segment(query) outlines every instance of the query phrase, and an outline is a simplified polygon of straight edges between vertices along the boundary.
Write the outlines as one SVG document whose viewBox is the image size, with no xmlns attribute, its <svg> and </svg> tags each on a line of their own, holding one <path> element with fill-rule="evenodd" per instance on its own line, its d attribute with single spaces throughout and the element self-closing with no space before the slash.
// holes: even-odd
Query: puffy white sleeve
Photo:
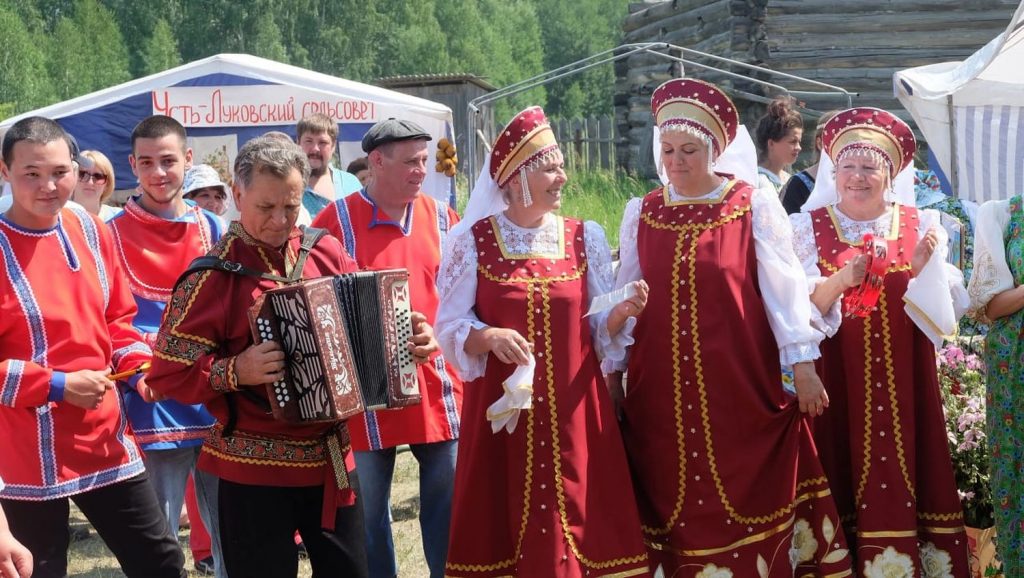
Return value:
<svg viewBox="0 0 1024 578">
<path fill-rule="evenodd" d="M 482 329 L 488 327 L 476 317 L 474 310 L 477 286 L 477 255 L 471 227 L 447 238 L 437 279 L 440 300 L 435 325 L 435 333 L 447 360 L 456 366 L 462 379 L 467 382 L 481 377 L 486 369 L 487 355 L 471 356 L 465 352 L 464 345 L 471 329 Z"/>
<path fill-rule="evenodd" d="M 642 273 L 639 262 L 637 242 L 640 215 L 643 197 L 636 197 L 627 202 L 620 227 L 619 244 L 619 264 L 614 284 L 614 289 L 620 288 L 631 282 L 642 279 Z M 606 356 L 601 363 L 602 370 L 605 374 L 624 371 L 628 364 L 628 349 L 625 349 L 620 360 Z M 635 318 L 628 321 L 617 337 L 625 344 L 625 339 L 632 343 L 632 335 L 636 322 Z"/>
<path fill-rule="evenodd" d="M 622 222 L 620 227 L 619 244 L 619 266 L 615 281 L 614 288 L 618 289 L 631 282 L 642 279 L 642 273 L 640 267 L 637 247 L 639 222 L 642 202 L 643 198 L 639 197 L 630 200 L 626 205 Z"/>
<path fill-rule="evenodd" d="M 586 221 L 584 225 L 584 236 L 588 262 L 586 277 L 588 296 L 592 300 L 598 296 L 613 290 L 614 280 L 610 250 L 602 227 L 594 221 Z M 632 331 L 636 323 L 636 317 L 629 317 L 621 330 L 614 336 L 608 335 L 607 322 L 611 309 L 588 317 L 594 347 L 600 359 L 608 359 L 613 364 L 624 362 L 627 348 L 633 344 Z M 584 304 L 584 309 L 588 308 L 590 304 Z"/>
<path fill-rule="evenodd" d="M 818 345 L 825 335 L 811 325 L 813 306 L 810 301 L 807 277 L 793 249 L 793 231 L 786 213 L 777 196 L 768 191 L 757 189 L 752 196 L 753 232 L 758 270 L 758 280 L 768 319 L 780 351 L 780 361 L 784 366 L 816 359 L 820 356 Z"/>
<path fill-rule="evenodd" d="M 991 323 L 985 314 L 988 303 L 994 296 L 1015 286 L 1013 277 L 1007 262 L 1004 239 L 1010 220 L 1010 209 L 1008 200 L 987 201 L 980 206 L 977 213 L 974 243 L 974 269 L 967 290 L 970 302 L 968 314 L 982 323 Z"/>
<path fill-rule="evenodd" d="M 808 286 L 808 295 L 812 294 L 817 287 L 828 278 L 823 274 L 818 264 L 818 255 L 812 219 L 810 213 L 797 213 L 789 216 L 790 221 L 793 231 L 793 245 L 796 256 L 802 267 L 807 278 Z M 811 306 L 811 322 L 814 327 L 829 337 L 834 336 L 841 324 L 842 319 L 841 310 L 842 294 L 829 307 L 828 311 L 823 315 L 816 306 Z"/>
</svg>

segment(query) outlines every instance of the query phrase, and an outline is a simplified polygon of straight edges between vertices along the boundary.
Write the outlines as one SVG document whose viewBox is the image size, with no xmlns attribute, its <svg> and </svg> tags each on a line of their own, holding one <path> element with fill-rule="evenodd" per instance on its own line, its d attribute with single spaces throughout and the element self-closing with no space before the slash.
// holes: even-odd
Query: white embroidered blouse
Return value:
<svg viewBox="0 0 1024 578">
<path fill-rule="evenodd" d="M 487 355 L 470 355 L 465 352 L 464 345 L 471 329 L 483 329 L 489 326 L 478 319 L 475 310 L 478 259 L 471 227 L 447 238 L 437 280 L 440 302 L 435 325 L 436 335 L 447 359 L 456 365 L 464 381 L 471 381 L 483 375 L 486 369 Z M 558 216 L 548 213 L 538 228 L 526 228 L 516 225 L 503 214 L 496 215 L 497 230 L 509 252 L 518 254 L 537 253 L 558 253 L 563 232 Z M 588 267 L 586 273 L 587 292 L 591 299 L 612 290 L 613 278 L 611 255 L 603 229 L 596 223 L 587 220 L 584 224 L 584 240 Z M 606 324 L 608 311 L 588 317 L 598 357 L 620 359 L 625 356 L 625 348 L 632 343 L 631 331 L 636 319 L 631 317 L 615 338 L 608 335 Z"/>
<path fill-rule="evenodd" d="M 826 279 L 818 265 L 818 255 L 812 220 L 809 213 L 797 213 L 789 216 L 793 227 L 795 252 L 803 267 L 808 280 L 810 292 Z M 879 238 L 886 238 L 891 232 L 893 209 L 890 205 L 882 215 L 873 220 L 861 221 L 850 218 L 837 207 L 833 207 L 843 236 L 848 239 L 860 239 L 868 232 Z M 967 295 L 963 283 L 962 273 L 954 265 L 943 263 L 947 287 L 928 288 L 928 300 L 952 300 L 954 316 L 958 319 L 967 308 Z M 940 243 L 946 243 L 946 235 L 940 223 L 940 214 L 937 210 L 919 209 L 918 239 L 934 226 L 940 235 Z M 814 312 L 823 330 L 831 337 L 837 332 L 841 323 L 840 306 L 842 295 L 832 305 L 826 315 L 821 316 L 815 306 Z M 937 251 L 932 255 L 933 260 L 945 258 L 945 251 Z M 908 293 L 920 279 L 915 278 L 910 281 Z"/>
<path fill-rule="evenodd" d="M 970 302 L 968 314 L 983 323 L 991 323 L 985 314 L 987 306 L 993 297 L 1016 286 L 1008 264 L 1004 240 L 1011 218 L 1009 200 L 994 200 L 983 203 L 978 210 L 975 230 L 974 253 L 974 268 L 967 290 Z"/>
</svg>

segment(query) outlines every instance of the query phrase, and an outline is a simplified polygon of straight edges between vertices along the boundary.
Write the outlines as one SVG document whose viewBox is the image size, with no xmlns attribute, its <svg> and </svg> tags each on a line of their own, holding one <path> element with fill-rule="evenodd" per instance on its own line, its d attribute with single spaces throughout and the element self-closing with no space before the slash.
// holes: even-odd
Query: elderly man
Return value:
<svg viewBox="0 0 1024 578">
<path fill-rule="evenodd" d="M 65 207 L 77 181 L 76 146 L 56 121 L 32 116 L 15 124 L 6 134 L 2 148 L 2 173 L 13 186 L 12 206 L 0 217 L 0 358 L 0 439 L 4 440 L 0 474 L 6 484 L 0 491 L 0 499 L 14 536 L 30 550 L 36 563 L 35 576 L 62 577 L 67 573 L 69 499 L 73 500 L 112 550 L 127 577 L 183 577 L 183 555 L 163 515 L 143 465 L 142 456 L 113 389 L 115 379 L 133 375 L 152 354 L 131 322 L 137 309 L 110 233 L 98 218 L 82 209 Z"/>
<path fill-rule="evenodd" d="M 361 147 L 367 152 L 372 178 L 365 190 L 335 202 L 314 220 L 314 226 L 325 228 L 341 241 L 362 269 L 406 268 L 410 271 L 409 286 L 413 309 L 424 312 L 432 324 L 440 301 L 436 287 L 442 244 L 451 225 L 459 220 L 453 209 L 420 191 L 430 154 L 428 150 L 429 133 L 411 121 L 391 119 L 375 124 L 364 137 Z M 371 412 L 352 420 L 352 443 L 364 488 L 362 503 L 364 511 L 371 576 L 389 578 L 397 575 L 389 516 L 389 499 L 397 445 L 409 444 L 420 467 L 420 522 L 424 551 L 432 578 L 444 576 L 462 397 L 462 382 L 437 351 L 419 368 L 419 383 L 423 404 L 395 410 Z"/>
<path fill-rule="evenodd" d="M 258 295 L 280 284 L 267 278 L 206 270 L 189 274 L 175 289 L 154 348 L 154 364 L 148 380 L 152 389 L 185 403 L 204 403 L 217 421 L 203 448 L 198 467 L 220 477 L 219 495 L 222 544 L 226 570 L 230 576 L 294 576 L 297 572 L 297 556 L 293 537 L 296 530 L 301 534 L 316 575 L 367 576 L 362 511 L 355 503 L 357 486 L 345 422 L 298 424 L 276 421 L 267 411 L 266 385 L 284 377 L 284 352 L 273 340 L 254 345 L 246 313 Z M 236 158 L 233 196 L 241 216 L 209 254 L 264 274 L 288 276 L 300 265 L 302 279 L 351 272 L 357 267 L 337 240 L 326 236 L 309 249 L 302 246 L 306 233 L 295 226 L 310 169 L 305 155 L 297 146 L 261 136 L 244 145 Z M 437 348 L 430 329 L 416 314 L 414 342 L 427 350 Z M 425 358 L 425 352 L 414 347 L 413 353 Z"/>
</svg>

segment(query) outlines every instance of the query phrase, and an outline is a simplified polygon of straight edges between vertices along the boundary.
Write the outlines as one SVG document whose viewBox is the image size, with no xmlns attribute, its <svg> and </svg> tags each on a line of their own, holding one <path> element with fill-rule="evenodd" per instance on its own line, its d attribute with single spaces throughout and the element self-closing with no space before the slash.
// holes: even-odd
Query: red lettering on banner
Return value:
<svg viewBox="0 0 1024 578">
<path fill-rule="evenodd" d="M 260 102 L 261 93 L 257 92 L 248 99 L 239 96 L 238 87 L 212 89 L 207 96 L 201 92 L 193 97 L 187 96 L 195 92 L 178 93 L 174 88 L 151 92 L 154 114 L 163 114 L 176 119 L 186 126 L 252 126 L 289 124 L 315 113 L 322 113 L 339 122 L 371 121 L 376 118 L 375 103 L 359 100 L 337 99 L 315 99 L 308 100 L 292 95 L 284 102 Z M 178 104 L 171 99 L 175 97 L 186 101 Z M 239 100 L 251 100 L 257 102 L 236 102 Z"/>
</svg>

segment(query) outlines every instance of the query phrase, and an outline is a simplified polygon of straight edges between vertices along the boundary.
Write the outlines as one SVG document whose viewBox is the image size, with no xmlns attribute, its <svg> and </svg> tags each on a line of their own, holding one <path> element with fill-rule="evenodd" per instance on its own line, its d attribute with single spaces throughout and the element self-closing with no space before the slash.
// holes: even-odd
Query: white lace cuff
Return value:
<svg viewBox="0 0 1024 578">
<path fill-rule="evenodd" d="M 842 310 L 841 306 L 843 295 L 841 294 L 830 306 L 827 312 L 822 314 L 818 308 L 812 304 L 811 311 L 811 325 L 826 336 L 826 338 L 832 337 L 836 334 L 840 327 L 842 322 Z M 818 285 L 824 282 L 825 278 L 819 278 L 816 280 L 809 280 L 810 284 L 816 289 Z"/>
<path fill-rule="evenodd" d="M 783 366 L 791 366 L 803 362 L 814 361 L 820 357 L 820 351 L 817 342 L 811 341 L 812 342 L 797 343 L 789 344 L 780 348 L 780 361 Z"/>
<path fill-rule="evenodd" d="M 602 361 L 602 371 L 609 373 L 613 371 L 623 371 L 625 367 L 628 348 L 634 344 L 633 331 L 637 322 L 636 317 L 628 317 L 620 331 L 614 336 L 609 335 L 607 327 L 607 314 L 601 320 L 598 327 L 593 332 L 593 344 L 598 356 Z M 621 369 L 613 369 L 609 371 L 605 371 L 606 362 L 610 362 L 608 367 L 616 367 L 621 365 Z"/>
<path fill-rule="evenodd" d="M 465 319 L 458 321 L 454 329 L 437 336 L 446 358 L 452 362 L 458 370 L 460 378 L 465 382 L 471 381 L 483 376 L 486 370 L 487 354 L 479 355 L 470 355 L 465 351 L 464 346 L 471 329 L 483 330 L 489 326 L 483 322 Z"/>
</svg>

